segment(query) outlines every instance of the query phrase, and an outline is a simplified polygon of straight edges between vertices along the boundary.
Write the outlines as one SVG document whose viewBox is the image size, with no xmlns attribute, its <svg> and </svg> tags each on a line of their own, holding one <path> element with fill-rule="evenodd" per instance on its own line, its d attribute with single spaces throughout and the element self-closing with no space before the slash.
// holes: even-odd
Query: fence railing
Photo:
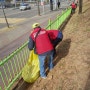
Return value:
<svg viewBox="0 0 90 90">
<path fill-rule="evenodd" d="M 11 90 L 12 85 L 19 79 L 20 79 L 21 74 L 22 70 L 22 69 L 26 63 L 28 59 L 30 51 L 29 53 L 29 51 L 27 45 L 28 45 L 28 41 L 19 48 L 7 57 L 1 61 L 0 62 L 0 90 Z M 62 11 L 62 14 L 58 15 L 57 16 L 55 20 L 53 21 L 49 20 L 49 22 L 46 28 L 46 29 L 50 30 L 51 29 L 58 29 L 62 24 L 69 16 L 71 12 L 71 8 L 66 9 L 63 13 Z"/>
</svg>

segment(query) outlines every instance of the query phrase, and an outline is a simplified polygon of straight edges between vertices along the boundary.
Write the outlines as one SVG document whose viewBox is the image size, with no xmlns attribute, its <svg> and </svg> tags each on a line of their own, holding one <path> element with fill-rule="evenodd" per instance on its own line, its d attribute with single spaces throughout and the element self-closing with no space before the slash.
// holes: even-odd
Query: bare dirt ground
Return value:
<svg viewBox="0 0 90 90">
<path fill-rule="evenodd" d="M 57 55 L 55 59 L 54 60 L 54 65 L 55 63 L 54 69 L 50 72 L 48 72 L 47 76 L 50 78 L 44 79 L 46 80 L 40 78 L 33 84 L 29 86 L 27 90 L 90 90 L 90 0 L 85 0 L 83 4 L 83 12 L 82 14 L 78 14 L 78 7 L 76 11 L 76 12 L 70 19 L 68 23 L 64 29 L 63 32 L 64 37 L 62 42 L 57 46 Z"/>
</svg>

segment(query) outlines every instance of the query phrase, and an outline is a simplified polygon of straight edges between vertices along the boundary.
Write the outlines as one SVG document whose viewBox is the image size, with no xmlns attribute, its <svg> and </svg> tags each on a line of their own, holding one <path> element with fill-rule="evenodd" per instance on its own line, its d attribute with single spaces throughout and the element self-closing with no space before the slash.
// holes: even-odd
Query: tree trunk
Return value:
<svg viewBox="0 0 90 90">
<path fill-rule="evenodd" d="M 82 4 L 83 0 L 79 0 L 79 14 L 83 13 L 82 12 Z"/>
<path fill-rule="evenodd" d="M 53 2 L 54 1 L 50 0 L 50 10 L 53 11 Z"/>
</svg>

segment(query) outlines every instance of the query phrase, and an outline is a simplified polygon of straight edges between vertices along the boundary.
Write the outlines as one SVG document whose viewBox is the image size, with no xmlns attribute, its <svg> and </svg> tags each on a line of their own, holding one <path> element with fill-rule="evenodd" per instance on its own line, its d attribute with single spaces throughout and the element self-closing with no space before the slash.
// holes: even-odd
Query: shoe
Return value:
<svg viewBox="0 0 90 90">
<path fill-rule="evenodd" d="M 42 77 L 40 78 L 46 79 L 48 77 Z"/>
</svg>

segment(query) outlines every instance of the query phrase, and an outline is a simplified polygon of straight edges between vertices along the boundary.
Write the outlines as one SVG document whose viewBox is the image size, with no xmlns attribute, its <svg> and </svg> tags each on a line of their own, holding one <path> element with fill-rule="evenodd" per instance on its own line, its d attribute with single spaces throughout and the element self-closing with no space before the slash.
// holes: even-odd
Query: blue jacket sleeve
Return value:
<svg viewBox="0 0 90 90">
<path fill-rule="evenodd" d="M 63 39 L 63 35 L 61 31 L 59 31 L 57 38 L 60 38 L 62 40 Z"/>
<path fill-rule="evenodd" d="M 29 50 L 33 50 L 34 46 L 34 42 L 32 38 L 30 36 L 29 39 L 28 46 Z"/>
<path fill-rule="evenodd" d="M 59 30 L 58 35 L 56 39 L 52 41 L 54 47 L 55 47 L 59 44 L 58 43 L 62 41 L 63 37 L 63 35 L 61 31 L 60 32 Z"/>
</svg>

